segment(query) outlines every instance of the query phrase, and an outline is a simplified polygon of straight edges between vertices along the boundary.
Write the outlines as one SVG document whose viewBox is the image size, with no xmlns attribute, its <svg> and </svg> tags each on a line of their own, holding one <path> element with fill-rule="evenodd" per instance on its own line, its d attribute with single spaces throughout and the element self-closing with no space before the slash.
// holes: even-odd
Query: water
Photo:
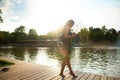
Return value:
<svg viewBox="0 0 120 80">
<path fill-rule="evenodd" d="M 120 48 L 118 47 L 74 47 L 72 51 L 71 58 L 71 62 L 72 68 L 74 71 L 78 70 L 78 71 L 94 73 L 106 75 L 110 76 L 119 77 L 120 77 Z M 60 65 L 62 58 L 61 54 L 59 52 L 60 48 L 52 47 L 3 47 L 1 48 L 0 49 L 0 56 L 2 56 L 13 59 L 17 59 L 38 64 L 50 66 L 55 67 L 59 67 L 60 69 Z"/>
</svg>

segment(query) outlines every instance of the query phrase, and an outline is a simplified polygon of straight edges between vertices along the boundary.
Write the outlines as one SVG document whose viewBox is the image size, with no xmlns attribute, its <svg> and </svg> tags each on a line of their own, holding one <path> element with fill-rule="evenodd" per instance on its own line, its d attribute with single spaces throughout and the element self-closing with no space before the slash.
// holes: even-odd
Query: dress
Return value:
<svg viewBox="0 0 120 80">
<path fill-rule="evenodd" d="M 71 53 L 72 45 L 71 38 L 65 38 L 65 40 L 63 42 L 63 47 L 62 45 L 63 49 L 63 50 L 67 50 L 67 53 L 70 54 Z M 71 36 L 72 34 L 70 30 L 68 34 L 69 35 Z M 64 36 L 64 31 L 63 34 Z"/>
</svg>

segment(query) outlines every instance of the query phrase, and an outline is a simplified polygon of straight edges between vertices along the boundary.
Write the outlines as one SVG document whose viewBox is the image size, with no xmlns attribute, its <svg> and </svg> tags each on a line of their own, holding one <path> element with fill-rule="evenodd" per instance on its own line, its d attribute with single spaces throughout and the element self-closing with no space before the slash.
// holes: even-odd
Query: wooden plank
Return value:
<svg viewBox="0 0 120 80">
<path fill-rule="evenodd" d="M 34 80 L 40 77 L 42 77 L 49 73 L 53 72 L 53 70 L 50 70 L 49 66 L 48 69 L 46 69 L 48 68 L 44 69 L 38 73 L 28 77 L 23 78 L 20 80 Z"/>
<path fill-rule="evenodd" d="M 63 79 L 62 78 L 60 75 L 59 77 L 59 73 L 60 69 L 46 66 L 39 65 L 31 63 L 27 63 L 22 61 L 14 60 L 7 59 L 7 60 L 12 61 L 16 63 L 17 63 L 17 64 L 9 66 L 10 68 L 11 69 L 7 72 L 0 72 L 0 80 L 62 80 L 60 79 L 64 80 L 120 80 L 120 78 L 110 77 L 102 75 L 87 73 L 76 71 L 75 74 L 78 75 L 76 79 L 72 79 L 72 75 L 71 77 L 69 73 L 67 69 L 64 73 L 65 74 L 65 78 Z"/>
<path fill-rule="evenodd" d="M 10 68 L 8 72 L 0 75 L 0 76 L 8 74 L 13 74 L 11 73 L 17 72 L 22 69 L 25 69 L 23 68 L 27 66 L 23 64 L 16 65 L 15 63 L 15 65 L 7 66 L 5 67 Z M 28 64 L 28 66 L 31 66 L 31 64 Z M 2 72 L 0 72 L 0 73 L 4 73 Z"/>
<path fill-rule="evenodd" d="M 34 75 L 23 78 L 20 80 L 34 80 L 38 77 L 43 76 L 44 72 L 43 70 L 43 72 L 39 72 L 39 73 Z"/>
<path fill-rule="evenodd" d="M 65 71 L 64 72 L 65 77 L 63 78 L 64 77 L 59 76 L 59 78 L 55 80 L 63 80 L 64 80 L 66 76 L 67 78 L 69 71 L 67 70 Z M 56 79 L 52 79 L 54 80 Z"/>
<path fill-rule="evenodd" d="M 34 80 L 49 80 L 52 75 L 58 74 L 58 72 L 54 71 L 50 73 L 48 73 L 42 77 L 40 77 Z"/>
<path fill-rule="evenodd" d="M 115 80 L 120 80 L 120 78 L 115 78 Z"/>
<path fill-rule="evenodd" d="M 101 75 L 96 75 L 94 78 L 94 80 L 100 80 L 101 79 Z"/>
<path fill-rule="evenodd" d="M 37 74 L 43 70 L 45 70 L 40 68 L 41 67 L 37 67 L 34 69 L 30 70 L 18 75 L 19 76 L 16 76 L 13 78 L 10 79 L 23 79 L 27 77 L 33 76 Z"/>
<path fill-rule="evenodd" d="M 35 80 L 40 80 L 38 79 L 44 80 L 46 78 L 51 78 L 49 77 L 58 73 L 59 72 L 55 69 L 49 68 L 47 72 L 48 73 L 42 73 L 45 74 L 41 77 L 36 78 Z"/>
<path fill-rule="evenodd" d="M 51 80 L 53 78 L 58 76 L 60 74 L 57 74 L 60 72 L 58 72 L 55 74 L 51 75 L 47 78 L 44 80 Z"/>
<path fill-rule="evenodd" d="M 112 77 L 108 77 L 108 80 L 114 80 L 114 78 Z"/>
<path fill-rule="evenodd" d="M 62 78 L 63 77 L 59 76 L 59 73 L 57 76 L 50 79 L 51 80 L 61 80 Z M 68 73 L 68 70 L 64 71 L 65 78 Z"/>
<path fill-rule="evenodd" d="M 0 75 L 0 77 L 4 77 L 2 78 L 7 79 L 11 80 L 9 79 L 19 75 L 20 74 L 21 74 L 30 70 L 31 70 L 31 68 L 35 69 L 37 67 L 33 66 L 32 67 L 28 67 L 27 69 L 24 68 L 18 71 L 15 71 L 11 73 L 11 72 L 7 74 L 3 75 Z M 9 71 L 8 70 L 8 72 L 9 72 Z M 6 73 L 7 73 L 7 72 L 6 71 Z"/>
<path fill-rule="evenodd" d="M 95 76 L 95 74 L 90 74 L 90 76 L 86 79 L 89 80 L 93 80 Z"/>
<path fill-rule="evenodd" d="M 108 77 L 107 76 L 103 76 L 102 74 L 101 80 L 107 80 Z"/>
<path fill-rule="evenodd" d="M 86 74 L 83 72 L 82 72 L 77 76 L 77 80 L 78 80 L 83 76 Z"/>
<path fill-rule="evenodd" d="M 61 75 L 60 77 L 59 74 L 55 76 L 48 80 L 59 80 L 57 79 L 61 78 Z"/>
<path fill-rule="evenodd" d="M 72 75 L 71 77 L 70 73 L 69 76 L 65 77 L 65 80 L 73 80 L 74 79 Z M 78 76 L 80 72 L 79 71 L 75 71 L 75 75 Z M 77 77 L 76 76 L 76 78 L 77 78 Z"/>
<path fill-rule="evenodd" d="M 86 73 L 86 74 L 82 76 L 79 80 L 86 80 L 90 75 L 90 73 Z"/>
</svg>

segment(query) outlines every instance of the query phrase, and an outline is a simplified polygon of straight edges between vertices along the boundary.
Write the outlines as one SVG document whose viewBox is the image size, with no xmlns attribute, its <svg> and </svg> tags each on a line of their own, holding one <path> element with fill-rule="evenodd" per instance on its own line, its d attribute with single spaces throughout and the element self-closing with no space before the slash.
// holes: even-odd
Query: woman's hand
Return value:
<svg viewBox="0 0 120 80">
<path fill-rule="evenodd" d="M 74 38 L 76 35 L 76 33 L 72 33 L 72 36 L 70 37 Z"/>
</svg>

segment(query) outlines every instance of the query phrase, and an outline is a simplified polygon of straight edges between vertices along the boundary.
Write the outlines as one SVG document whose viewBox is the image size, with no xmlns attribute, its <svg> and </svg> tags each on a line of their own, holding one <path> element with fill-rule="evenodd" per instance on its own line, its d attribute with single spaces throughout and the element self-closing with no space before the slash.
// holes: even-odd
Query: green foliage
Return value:
<svg viewBox="0 0 120 80">
<path fill-rule="evenodd" d="M 27 39 L 27 34 L 25 33 L 16 32 L 12 32 L 10 35 L 10 42 L 15 43 L 16 41 L 23 40 Z"/>
<path fill-rule="evenodd" d="M 88 40 L 88 36 L 89 32 L 87 28 L 83 28 L 83 30 L 82 28 L 78 34 L 79 38 L 80 36 L 81 42 L 85 42 L 85 44 Z"/>
<path fill-rule="evenodd" d="M 15 64 L 14 63 L 3 60 L 0 60 L 0 67 L 11 65 Z"/>
<path fill-rule="evenodd" d="M 40 35 L 39 38 L 41 40 L 47 40 L 47 36 L 45 35 Z"/>
<path fill-rule="evenodd" d="M 35 29 L 31 29 L 29 30 L 28 39 L 32 40 L 37 39 L 39 39 L 39 37 Z"/>
<path fill-rule="evenodd" d="M 89 37 L 91 41 L 96 42 L 103 40 L 103 34 L 101 29 L 99 28 L 94 28 L 90 33 Z"/>
<path fill-rule="evenodd" d="M 112 29 L 107 30 L 106 35 L 106 39 L 111 42 L 113 42 L 117 40 L 118 34 L 115 29 L 111 28 Z"/>
<path fill-rule="evenodd" d="M 15 29 L 16 34 L 17 33 L 25 33 L 25 27 L 23 26 L 21 26 Z"/>
<path fill-rule="evenodd" d="M 14 32 L 10 33 L 10 42 L 15 43 L 16 41 L 23 40 L 27 39 L 27 34 L 25 32 L 25 27 L 23 26 L 19 26 L 21 27 L 16 28 Z"/>
<path fill-rule="evenodd" d="M 0 14 L 0 16 L 0 22 L 3 23 L 3 19 L 2 18 Z M 0 9 L 0 13 L 1 15 L 2 13 L 2 9 Z"/>
<path fill-rule="evenodd" d="M 0 32 L 0 44 L 5 44 L 9 43 L 9 32 L 1 31 Z"/>
<path fill-rule="evenodd" d="M 100 29 L 101 28 L 96 28 L 90 27 L 89 30 L 89 40 L 93 42 L 97 42 L 104 41 L 113 42 L 117 40 L 118 36 L 118 34 L 116 30 L 112 28 L 108 30 L 107 30 L 105 26 L 104 26 Z"/>
<path fill-rule="evenodd" d="M 17 28 L 13 31 L 15 32 L 10 33 L 5 31 L 0 31 L 0 45 L 11 43 L 15 43 L 20 41 L 29 40 L 45 40 L 49 39 L 53 40 L 58 38 L 58 31 L 55 30 L 55 31 L 48 32 L 47 35 L 41 35 L 39 36 L 36 31 L 35 29 L 29 29 L 29 33 L 27 33 L 29 34 L 25 33 L 25 26 L 21 26 Z M 91 42 L 98 42 L 105 41 L 112 42 L 112 43 L 119 39 L 120 38 L 117 31 L 113 28 L 109 29 L 106 29 L 106 26 L 102 26 L 102 28 L 96 28 L 90 27 L 89 29 L 85 28 L 83 28 L 80 30 L 81 31 L 77 33 L 77 37 L 79 37 L 75 40 L 73 40 L 73 42 L 76 41 L 78 44 L 80 41 L 84 43 Z"/>
<path fill-rule="evenodd" d="M 3 20 L 1 16 L 0 17 L 0 22 L 3 23 Z"/>
</svg>

